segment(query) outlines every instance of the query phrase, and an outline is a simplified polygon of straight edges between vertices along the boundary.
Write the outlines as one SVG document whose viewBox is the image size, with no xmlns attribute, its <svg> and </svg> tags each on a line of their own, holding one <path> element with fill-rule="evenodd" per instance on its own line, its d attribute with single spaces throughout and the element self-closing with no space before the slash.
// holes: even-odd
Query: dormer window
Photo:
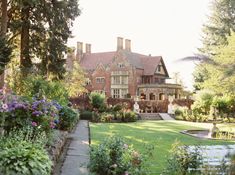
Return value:
<svg viewBox="0 0 235 175">
<path fill-rule="evenodd" d="M 158 69 L 157 67 L 158 72 L 161 72 L 162 65 L 158 65 Z"/>
<path fill-rule="evenodd" d="M 118 63 L 118 67 L 120 68 L 124 68 L 124 63 Z"/>
</svg>

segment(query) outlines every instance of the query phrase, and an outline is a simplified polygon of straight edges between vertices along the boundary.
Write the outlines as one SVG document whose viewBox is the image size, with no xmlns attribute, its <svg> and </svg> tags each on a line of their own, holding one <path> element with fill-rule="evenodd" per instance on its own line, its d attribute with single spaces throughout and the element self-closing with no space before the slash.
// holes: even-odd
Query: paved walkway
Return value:
<svg viewBox="0 0 235 175">
<path fill-rule="evenodd" d="M 89 162 L 89 142 L 88 121 L 84 120 L 80 120 L 78 124 L 74 133 L 70 134 L 71 142 L 68 148 L 67 153 L 65 157 L 65 160 L 61 169 L 61 174 L 59 175 L 88 175 L 89 173 L 87 167 L 87 166 Z"/>
<path fill-rule="evenodd" d="M 171 117 L 168 113 L 159 113 L 159 114 L 163 120 L 175 120 L 175 119 Z"/>
<path fill-rule="evenodd" d="M 230 164 L 231 159 L 229 156 L 230 154 L 230 156 L 235 154 L 235 145 L 209 145 L 205 146 L 200 146 L 199 152 L 201 153 L 202 157 L 202 161 L 204 165 L 217 166 L 221 165 L 221 164 L 224 160 L 224 163 L 229 164 Z M 193 152 L 195 150 L 195 146 L 189 146 L 189 152 Z"/>
</svg>

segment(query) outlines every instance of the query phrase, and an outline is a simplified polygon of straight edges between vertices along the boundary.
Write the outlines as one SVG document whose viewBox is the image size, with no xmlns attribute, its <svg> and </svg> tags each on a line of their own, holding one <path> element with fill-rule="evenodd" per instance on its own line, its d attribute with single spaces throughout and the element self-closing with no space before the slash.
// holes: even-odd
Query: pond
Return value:
<svg viewBox="0 0 235 175">
<path fill-rule="evenodd" d="M 205 139 L 213 139 L 230 140 L 235 140 L 235 133 L 231 132 L 223 131 L 219 131 L 214 138 L 213 136 L 212 138 L 212 134 L 211 130 L 183 130 L 185 131 L 181 131 L 181 133 L 195 137 Z"/>
</svg>

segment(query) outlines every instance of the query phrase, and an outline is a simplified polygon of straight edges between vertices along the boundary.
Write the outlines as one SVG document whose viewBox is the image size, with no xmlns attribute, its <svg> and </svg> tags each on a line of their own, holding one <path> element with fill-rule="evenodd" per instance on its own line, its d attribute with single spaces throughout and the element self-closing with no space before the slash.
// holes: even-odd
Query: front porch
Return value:
<svg viewBox="0 0 235 175">
<path fill-rule="evenodd" d="M 165 100 L 169 98 L 169 96 L 173 96 L 175 100 L 176 99 L 180 99 L 181 96 L 182 86 L 178 84 L 171 84 L 165 83 L 163 84 L 144 84 L 138 85 L 138 90 L 137 90 L 141 100 L 153 101 L 158 100 Z"/>
</svg>

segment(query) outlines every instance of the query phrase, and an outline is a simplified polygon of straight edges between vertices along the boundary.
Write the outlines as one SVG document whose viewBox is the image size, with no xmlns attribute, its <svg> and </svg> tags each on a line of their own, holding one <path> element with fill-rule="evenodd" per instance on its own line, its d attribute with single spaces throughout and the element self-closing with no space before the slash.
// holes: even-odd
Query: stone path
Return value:
<svg viewBox="0 0 235 175">
<path fill-rule="evenodd" d="M 202 148 L 198 150 L 202 156 L 203 160 L 202 161 L 204 165 L 217 166 L 221 165 L 222 161 L 224 161 L 224 163 L 228 164 L 230 163 L 230 159 L 229 155 L 234 155 L 235 153 L 235 145 L 212 145 L 208 146 L 209 145 L 205 146 L 199 146 Z M 195 151 L 195 146 L 191 146 L 190 145 L 189 150 L 191 153 L 194 149 Z"/>
<path fill-rule="evenodd" d="M 163 120 L 175 120 L 175 119 L 171 117 L 168 113 L 159 113 L 159 114 Z"/>
<path fill-rule="evenodd" d="M 80 120 L 78 124 L 74 133 L 70 134 L 71 143 L 70 144 L 68 148 L 67 153 L 65 157 L 65 160 L 62 166 L 60 175 L 88 175 L 89 173 L 87 166 L 89 162 L 89 136 L 88 121 L 84 120 Z"/>
</svg>

